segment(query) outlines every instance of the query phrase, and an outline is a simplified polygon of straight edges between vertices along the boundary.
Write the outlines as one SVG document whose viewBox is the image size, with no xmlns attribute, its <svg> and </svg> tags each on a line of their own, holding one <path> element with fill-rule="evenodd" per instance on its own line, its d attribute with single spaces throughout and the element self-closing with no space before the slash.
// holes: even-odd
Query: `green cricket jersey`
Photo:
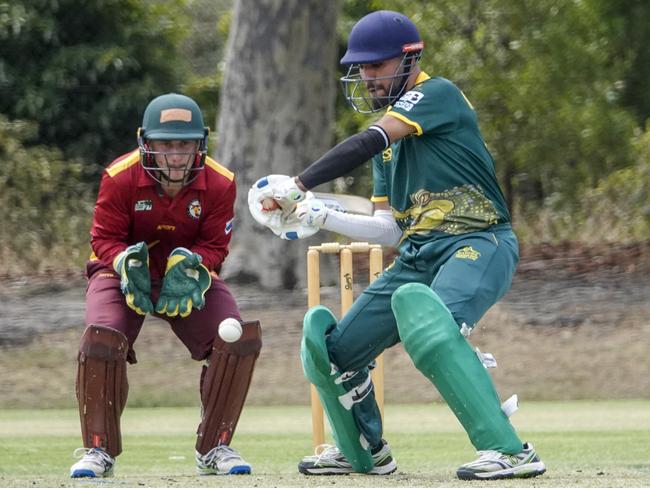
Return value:
<svg viewBox="0 0 650 488">
<path fill-rule="evenodd" d="M 388 201 L 397 222 L 406 237 L 421 244 L 446 235 L 456 235 L 482 230 L 494 224 L 510 222 L 510 218 L 505 201 L 496 178 L 493 159 L 486 146 L 479 129 L 476 113 L 460 89 L 447 79 L 440 77 L 431 78 L 422 72 L 417 79 L 416 86 L 402 96 L 387 113 L 414 127 L 417 133 L 394 143 L 382 153 L 373 158 L 373 202 Z"/>
</svg>

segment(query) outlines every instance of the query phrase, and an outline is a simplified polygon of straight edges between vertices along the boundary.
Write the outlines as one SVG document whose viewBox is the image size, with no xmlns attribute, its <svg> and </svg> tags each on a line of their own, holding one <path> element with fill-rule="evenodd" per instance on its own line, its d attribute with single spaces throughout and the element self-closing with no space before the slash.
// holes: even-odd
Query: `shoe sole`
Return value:
<svg viewBox="0 0 650 488">
<path fill-rule="evenodd" d="M 105 473 L 102 475 L 97 475 L 94 471 L 90 470 L 82 469 L 78 469 L 71 473 L 70 476 L 72 478 L 104 478 L 112 476 L 112 472 Z"/>
<path fill-rule="evenodd" d="M 202 470 L 199 468 L 197 468 L 198 474 L 202 476 L 219 475 L 217 476 L 234 475 L 247 475 L 251 474 L 251 467 L 242 465 L 240 466 L 235 466 L 231 468 L 228 472 L 218 472 L 212 469 L 208 470 Z"/>
<path fill-rule="evenodd" d="M 348 475 L 356 472 L 347 468 L 336 468 L 332 467 L 324 468 L 309 467 L 298 465 L 298 472 L 304 475 L 321 476 L 333 475 L 332 476 Z M 396 463 L 392 462 L 385 466 L 375 467 L 369 472 L 364 474 L 373 475 L 389 475 L 396 471 L 397 467 Z"/>
<path fill-rule="evenodd" d="M 476 472 L 469 470 L 465 470 L 461 469 L 457 470 L 457 477 L 462 480 L 488 480 L 511 479 L 517 478 L 520 479 L 536 477 L 545 473 L 546 469 L 542 463 L 535 463 L 518 468 L 516 468 L 494 472 Z"/>
</svg>

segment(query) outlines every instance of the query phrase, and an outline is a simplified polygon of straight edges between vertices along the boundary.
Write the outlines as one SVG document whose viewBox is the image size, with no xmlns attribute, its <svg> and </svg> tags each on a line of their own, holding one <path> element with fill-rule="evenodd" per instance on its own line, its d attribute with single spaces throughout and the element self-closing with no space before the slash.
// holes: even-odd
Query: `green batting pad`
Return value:
<svg viewBox="0 0 650 488">
<path fill-rule="evenodd" d="M 426 285 L 415 283 L 409 283 L 398 288 L 392 297 L 391 304 L 398 326 L 399 334 L 406 350 L 419 370 L 431 380 L 463 426 L 476 450 L 495 450 L 509 455 L 522 451 L 522 443 L 501 408 L 499 399 L 490 376 L 460 331 L 450 312 L 437 294 Z"/>
<path fill-rule="evenodd" d="M 351 410 L 352 403 L 344 401 L 349 398 L 350 394 L 337 380 L 342 374 L 332 368 L 326 346 L 325 336 L 327 331 L 334 327 L 337 322 L 335 317 L 326 307 L 317 306 L 310 309 L 305 316 L 303 324 L 303 337 L 301 347 L 301 359 L 305 376 L 316 388 L 330 424 L 336 445 L 351 465 L 355 471 L 365 473 L 370 471 L 374 465 L 368 444 L 359 431 Z"/>
</svg>

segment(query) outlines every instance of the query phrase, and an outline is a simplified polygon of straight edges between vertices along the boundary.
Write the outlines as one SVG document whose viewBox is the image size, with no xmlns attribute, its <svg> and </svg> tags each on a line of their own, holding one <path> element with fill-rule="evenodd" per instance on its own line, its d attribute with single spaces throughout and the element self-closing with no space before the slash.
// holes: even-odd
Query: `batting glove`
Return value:
<svg viewBox="0 0 650 488">
<path fill-rule="evenodd" d="M 322 228 L 327 218 L 329 210 L 321 200 L 314 198 L 312 198 L 299 202 L 295 211 L 297 219 L 303 224 L 311 227 Z"/>
<path fill-rule="evenodd" d="M 252 189 L 254 191 L 257 201 L 261 203 L 265 199 L 270 198 L 276 201 L 283 211 L 287 213 L 292 212 L 297 203 L 305 199 L 306 192 L 302 191 L 297 185 L 294 178 L 286 175 L 279 175 L 273 174 L 261 178 L 254 183 Z"/>
<path fill-rule="evenodd" d="M 113 262 L 113 266 L 115 270 L 120 276 L 121 281 L 120 283 L 122 292 L 125 296 L 127 305 L 137 313 L 141 315 L 145 315 L 153 312 L 153 305 L 150 298 L 151 288 L 151 283 L 148 265 L 149 265 L 148 249 L 145 242 L 139 242 L 139 243 L 129 246 L 122 252 L 116 256 Z"/>
<path fill-rule="evenodd" d="M 193 308 L 201 310 L 205 303 L 204 295 L 211 285 L 211 276 L 207 268 L 201 263 L 202 259 L 200 255 L 185 248 L 180 247 L 173 250 L 168 259 L 160 295 L 156 305 L 156 313 L 165 314 L 171 317 L 187 317 Z"/>
</svg>

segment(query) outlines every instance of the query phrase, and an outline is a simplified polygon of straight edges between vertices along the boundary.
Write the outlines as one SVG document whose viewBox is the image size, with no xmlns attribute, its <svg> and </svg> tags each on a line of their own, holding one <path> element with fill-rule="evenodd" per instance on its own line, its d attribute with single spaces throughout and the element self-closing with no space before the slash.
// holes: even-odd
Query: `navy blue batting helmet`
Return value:
<svg viewBox="0 0 650 488">
<path fill-rule="evenodd" d="M 376 112 L 395 102 L 405 92 L 408 79 L 415 71 L 423 49 L 423 44 L 417 29 L 411 20 L 401 13 L 385 10 L 381 10 L 369 14 L 360 19 L 353 27 L 349 37 L 347 50 L 340 63 L 348 66 L 348 73 L 340 79 L 345 99 L 359 113 L 369 113 Z M 370 78 L 362 76 L 362 65 L 380 63 L 401 57 L 401 61 L 392 74 Z M 370 92 L 367 86 L 386 81 L 391 82 L 384 96 L 380 96 L 375 92 Z"/>
<path fill-rule="evenodd" d="M 340 63 L 344 65 L 355 64 L 366 64 L 394 58 L 409 52 L 422 51 L 423 45 L 418 30 L 411 20 L 401 13 L 385 10 L 380 10 L 366 15 L 355 24 L 349 36 L 347 50 Z"/>
</svg>

